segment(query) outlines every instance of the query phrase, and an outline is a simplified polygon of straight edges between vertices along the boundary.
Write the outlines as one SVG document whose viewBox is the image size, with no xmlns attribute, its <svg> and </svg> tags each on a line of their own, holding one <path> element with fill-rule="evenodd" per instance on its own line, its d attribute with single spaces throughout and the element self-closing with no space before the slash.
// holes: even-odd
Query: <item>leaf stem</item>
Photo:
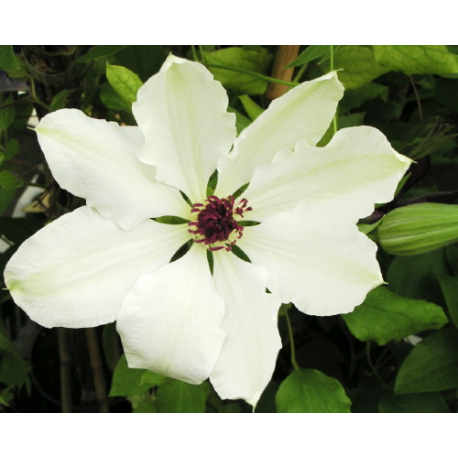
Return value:
<svg viewBox="0 0 458 458">
<path fill-rule="evenodd" d="M 233 67 L 214 64 L 206 63 L 206 66 L 210 68 L 217 68 L 223 70 L 232 71 L 238 73 L 246 74 L 266 81 L 284 85 L 293 87 L 298 85 L 298 83 L 290 82 L 285 81 L 274 78 L 258 73 Z"/>
<path fill-rule="evenodd" d="M 286 322 L 288 331 L 288 337 L 290 342 L 291 350 L 291 363 L 293 367 L 295 370 L 299 370 L 300 368 L 296 360 L 296 355 L 294 341 L 292 328 L 290 319 L 288 313 L 288 312 L 285 307 L 283 309 Z"/>
<path fill-rule="evenodd" d="M 330 45 L 330 70 L 333 71 L 334 69 L 334 46 L 332 45 Z M 338 129 L 337 118 L 337 109 L 336 112 L 333 118 L 333 122 L 332 123 L 333 127 L 333 131 L 334 135 L 336 133 Z"/>
<path fill-rule="evenodd" d="M 194 60 L 197 62 L 199 62 L 199 59 L 194 45 L 191 45 L 191 48 Z"/>
<path fill-rule="evenodd" d="M 370 352 L 370 341 L 366 341 L 366 354 L 369 366 L 375 376 L 379 381 L 384 388 L 389 389 L 388 385 L 385 383 L 378 372 L 378 369 L 373 364 Z"/>
<path fill-rule="evenodd" d="M 420 120 L 423 121 L 424 119 L 423 112 L 422 108 L 421 101 L 415 82 L 412 76 L 409 76 L 410 81 L 414 92 L 417 105 L 418 109 L 419 115 Z"/>
</svg>

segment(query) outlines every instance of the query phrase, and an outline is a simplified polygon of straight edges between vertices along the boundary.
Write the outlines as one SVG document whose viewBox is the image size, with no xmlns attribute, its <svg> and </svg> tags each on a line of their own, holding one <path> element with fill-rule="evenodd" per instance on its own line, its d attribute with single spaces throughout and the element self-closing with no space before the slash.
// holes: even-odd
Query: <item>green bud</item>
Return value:
<svg viewBox="0 0 458 458">
<path fill-rule="evenodd" d="M 420 254 L 443 247 L 458 241 L 458 206 L 442 204 L 422 203 L 399 208 L 394 210 L 386 215 L 377 229 L 378 240 L 383 249 L 387 252 L 396 255 L 404 256 Z"/>
</svg>

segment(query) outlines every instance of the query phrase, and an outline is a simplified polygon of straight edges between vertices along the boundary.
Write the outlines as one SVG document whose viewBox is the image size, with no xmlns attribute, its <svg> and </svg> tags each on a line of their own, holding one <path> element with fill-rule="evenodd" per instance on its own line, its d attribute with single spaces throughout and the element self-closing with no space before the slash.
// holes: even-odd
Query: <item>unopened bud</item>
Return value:
<svg viewBox="0 0 458 458">
<path fill-rule="evenodd" d="M 458 206 L 445 204 L 421 203 L 395 209 L 387 214 L 377 228 L 378 239 L 383 249 L 387 252 L 396 255 L 404 256 L 420 254 L 443 247 L 458 241 Z"/>
</svg>

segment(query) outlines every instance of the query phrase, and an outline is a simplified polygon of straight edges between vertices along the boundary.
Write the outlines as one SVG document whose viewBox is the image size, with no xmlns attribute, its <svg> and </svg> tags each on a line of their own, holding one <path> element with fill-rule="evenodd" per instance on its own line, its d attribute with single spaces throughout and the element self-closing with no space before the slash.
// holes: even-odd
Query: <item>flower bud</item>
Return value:
<svg viewBox="0 0 458 458">
<path fill-rule="evenodd" d="M 380 244 L 386 252 L 396 255 L 404 256 L 420 254 L 443 247 L 458 241 L 458 206 L 445 204 L 421 203 L 395 209 L 386 215 L 377 229 L 377 233 Z"/>
</svg>

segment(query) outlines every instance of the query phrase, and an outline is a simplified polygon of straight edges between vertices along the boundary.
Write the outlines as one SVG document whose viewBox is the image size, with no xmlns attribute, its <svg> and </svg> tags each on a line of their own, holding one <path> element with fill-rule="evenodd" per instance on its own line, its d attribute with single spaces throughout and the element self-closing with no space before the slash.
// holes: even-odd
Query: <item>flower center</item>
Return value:
<svg viewBox="0 0 458 458">
<path fill-rule="evenodd" d="M 192 206 L 191 213 L 196 216 L 196 220 L 188 223 L 189 227 L 189 232 L 194 235 L 195 243 L 205 243 L 210 251 L 216 251 L 224 248 L 229 252 L 237 240 L 241 238 L 243 234 L 243 226 L 239 224 L 235 218 L 243 218 L 245 212 L 252 210 L 246 199 L 241 199 L 235 207 L 235 200 L 233 196 L 221 199 L 215 196 L 211 196 L 206 199 L 205 203 L 196 203 Z"/>
</svg>

